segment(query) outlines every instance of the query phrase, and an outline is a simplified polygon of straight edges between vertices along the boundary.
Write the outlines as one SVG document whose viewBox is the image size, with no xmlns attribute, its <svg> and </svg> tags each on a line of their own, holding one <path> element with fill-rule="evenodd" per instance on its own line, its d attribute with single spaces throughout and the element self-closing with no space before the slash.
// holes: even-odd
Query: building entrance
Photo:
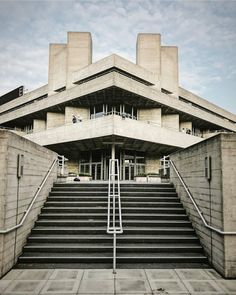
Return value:
<svg viewBox="0 0 236 295">
<path fill-rule="evenodd" d="M 109 159 L 111 159 L 111 153 L 109 149 L 103 149 L 105 150 L 100 150 L 85 152 L 81 154 L 79 169 L 80 173 L 90 174 L 93 180 L 108 180 L 109 174 Z M 145 158 L 144 153 L 138 151 L 119 149 L 119 151 L 117 148 L 115 158 L 120 160 L 119 161 L 120 175 L 120 179 L 129 181 L 134 180 L 135 175 L 137 175 L 145 173 Z"/>
</svg>

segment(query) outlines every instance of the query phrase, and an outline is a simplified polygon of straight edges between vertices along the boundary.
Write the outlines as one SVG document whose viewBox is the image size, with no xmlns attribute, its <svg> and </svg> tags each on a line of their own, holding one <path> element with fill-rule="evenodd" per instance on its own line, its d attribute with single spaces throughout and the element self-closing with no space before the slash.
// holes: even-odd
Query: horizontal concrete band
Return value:
<svg viewBox="0 0 236 295">
<path fill-rule="evenodd" d="M 198 118 L 224 128 L 234 131 L 236 131 L 236 127 L 235 124 L 229 122 L 212 114 L 185 103 L 175 98 L 160 92 L 160 90 L 144 85 L 136 81 L 117 73 L 113 72 L 76 86 L 36 102 L 32 105 L 27 105 L 10 113 L 2 115 L 0 119 L 0 124 L 37 112 L 56 105 L 63 104 L 72 100 L 98 91 L 104 89 L 114 86 L 141 96 L 146 99 L 152 101 L 161 105 L 170 107 L 178 112 L 185 113 L 193 117 Z"/>
<path fill-rule="evenodd" d="M 126 118 L 124 119 L 116 114 L 108 116 L 82 122 L 76 124 L 66 125 L 51 129 L 31 134 L 25 135 L 26 138 L 35 142 L 41 145 L 48 145 L 69 142 L 114 135 L 146 141 L 159 144 L 173 146 L 183 148 L 196 143 L 202 141 L 202 138 L 175 131 L 147 123 Z"/>
</svg>

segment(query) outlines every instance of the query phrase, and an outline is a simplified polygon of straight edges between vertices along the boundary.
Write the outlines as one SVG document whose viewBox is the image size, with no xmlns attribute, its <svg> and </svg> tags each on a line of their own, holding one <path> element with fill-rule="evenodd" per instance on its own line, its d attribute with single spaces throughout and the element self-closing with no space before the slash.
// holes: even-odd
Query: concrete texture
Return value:
<svg viewBox="0 0 236 295">
<path fill-rule="evenodd" d="M 236 187 L 235 183 L 236 175 L 236 134 L 220 134 L 192 146 L 186 149 L 171 155 L 171 159 L 175 164 L 204 216 L 208 224 L 224 231 L 236 231 L 236 215 L 235 211 L 236 203 L 235 195 Z M 170 177 L 184 205 L 209 259 L 213 266 L 225 277 L 232 278 L 236 278 L 236 235 L 225 236 L 211 231 L 204 226 L 201 220 L 173 170 L 171 169 Z M 205 157 L 211 156 L 211 170 L 212 176 L 209 182 L 205 176 Z"/>
<path fill-rule="evenodd" d="M 156 125 L 161 126 L 162 122 L 161 112 L 161 108 L 150 108 L 146 109 L 138 109 L 138 120 L 143 121 L 149 123 L 147 122 L 158 124 Z"/>
<path fill-rule="evenodd" d="M 74 86 L 73 83 L 73 72 L 84 68 L 92 63 L 92 41 L 91 34 L 87 32 L 68 32 L 67 39 L 67 78 L 66 87 L 69 88 Z"/>
<path fill-rule="evenodd" d="M 49 63 L 48 84 L 48 89 L 49 95 L 54 93 L 54 91 L 63 87 L 65 87 L 66 83 L 66 77 L 67 57 L 67 45 L 65 44 L 50 44 L 49 49 Z"/>
<path fill-rule="evenodd" d="M 34 119 L 33 124 L 33 132 L 37 132 L 42 131 L 46 129 L 46 121 L 44 120 Z"/>
<path fill-rule="evenodd" d="M 65 124 L 65 117 L 64 113 L 59 113 L 47 112 L 46 117 L 46 129 L 51 129 L 55 127 L 61 126 Z"/>
<path fill-rule="evenodd" d="M 164 127 L 172 130 L 179 131 L 179 115 L 177 114 L 173 114 L 169 115 L 162 115 L 162 127 Z"/>
<path fill-rule="evenodd" d="M 93 120 L 83 121 L 76 124 L 68 125 L 64 125 L 60 127 L 47 130 L 33 134 L 27 134 L 25 137 L 41 145 L 46 145 L 62 143 L 74 141 L 114 135 L 142 140 L 154 143 L 184 148 L 190 145 L 201 141 L 202 139 L 198 137 L 179 132 L 175 130 L 158 126 L 154 124 L 148 124 L 144 122 L 130 119 L 124 119 L 117 115 L 111 115 L 109 116 L 101 117 Z"/>
<path fill-rule="evenodd" d="M 136 48 L 136 64 L 148 70 L 156 75 L 158 81 L 159 79 L 160 81 L 161 69 L 161 35 L 159 34 L 144 34 L 140 33 L 142 34 L 138 34 Z"/>
<path fill-rule="evenodd" d="M 11 227 L 20 222 L 25 211 L 28 207 L 37 190 L 53 161 L 57 157 L 55 153 L 11 132 L 0 130 L 0 205 L 0 229 L 6 229 Z M 1 276 L 9 270 L 15 264 L 16 260 L 20 253 L 28 235 L 31 230 L 52 185 L 56 178 L 56 165 L 48 179 L 34 204 L 31 211 L 22 227 L 15 231 L 5 234 L 0 234 L 0 274 Z M 19 180 L 17 177 L 17 154 L 24 154 L 24 166 L 23 175 Z"/>
<path fill-rule="evenodd" d="M 161 88 L 162 88 L 171 92 L 174 97 L 178 98 L 179 92 L 179 85 L 178 72 L 179 74 L 178 67 L 178 48 L 173 46 L 161 46 Z"/>
<path fill-rule="evenodd" d="M 220 295 L 236 295 L 236 280 L 225 280 L 217 273 L 212 269 L 127 269 L 118 269 L 116 274 L 114 275 L 111 269 L 94 269 L 90 270 L 76 269 L 53 269 L 15 270 L 10 271 L 7 275 L 0 280 L 0 290 L 2 295 L 17 294 L 38 294 L 42 295 L 51 294 L 59 295 L 93 294 L 107 295 L 116 294 L 138 294 L 147 295 L 168 294 L 175 295 L 179 294 L 186 295 L 211 295 L 217 294 Z M 25 278 L 28 276 L 27 281 Z"/>
</svg>

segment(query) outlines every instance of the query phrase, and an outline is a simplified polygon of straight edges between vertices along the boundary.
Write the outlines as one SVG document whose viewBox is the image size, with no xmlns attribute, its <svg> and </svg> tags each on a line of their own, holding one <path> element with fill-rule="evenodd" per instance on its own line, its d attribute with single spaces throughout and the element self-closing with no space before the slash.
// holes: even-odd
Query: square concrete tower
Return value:
<svg viewBox="0 0 236 295">
<path fill-rule="evenodd" d="M 73 72 L 81 69 L 87 66 L 92 63 L 92 41 L 91 34 L 86 32 L 68 32 L 67 39 L 67 44 L 50 44 L 49 53 L 49 66 L 48 83 L 48 87 L 49 95 L 56 91 L 60 91 L 60 89 L 64 87 L 68 88 L 73 87 Z"/>
<path fill-rule="evenodd" d="M 139 33 L 137 38 L 136 51 L 136 64 L 141 66 L 157 75 L 157 80 L 161 79 L 160 78 L 161 70 L 161 35 L 159 34 Z"/>
</svg>

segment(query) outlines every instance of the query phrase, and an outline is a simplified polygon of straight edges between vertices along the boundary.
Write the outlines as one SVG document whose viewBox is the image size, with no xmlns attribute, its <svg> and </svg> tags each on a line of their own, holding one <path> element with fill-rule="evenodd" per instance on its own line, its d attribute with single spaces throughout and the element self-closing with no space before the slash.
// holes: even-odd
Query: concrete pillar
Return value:
<svg viewBox="0 0 236 295">
<path fill-rule="evenodd" d="M 157 84 L 160 79 L 161 69 L 161 35 L 159 34 L 154 34 L 140 33 L 142 34 L 138 34 L 136 46 L 136 64 L 156 74 L 157 78 Z"/>
<path fill-rule="evenodd" d="M 91 34 L 87 32 L 68 32 L 67 39 L 67 88 L 73 87 L 74 86 L 73 81 L 73 72 L 81 69 L 91 64 L 92 62 L 92 41 Z"/>
<path fill-rule="evenodd" d="M 72 122 L 72 118 L 74 114 L 77 118 L 78 118 L 82 120 L 82 121 L 90 119 L 89 118 L 90 112 L 89 108 L 75 107 L 65 107 L 65 124 L 71 124 Z"/>
<path fill-rule="evenodd" d="M 159 126 L 161 126 L 161 108 L 149 108 L 147 109 L 139 109 L 138 112 L 138 120 L 152 123 L 157 124 Z"/>
<path fill-rule="evenodd" d="M 145 170 L 146 173 L 159 173 L 160 163 L 160 159 L 157 157 L 146 157 L 146 161 Z"/>
<path fill-rule="evenodd" d="M 67 55 L 67 48 L 66 44 L 50 44 L 49 51 L 49 62 L 48 83 L 48 93 L 49 95 L 54 93 L 54 91 L 63 87 L 66 85 Z"/>
<path fill-rule="evenodd" d="M 33 122 L 33 132 L 37 132 L 42 131 L 46 129 L 46 121 L 44 120 L 34 119 Z"/>
<path fill-rule="evenodd" d="M 178 74 L 178 48 L 174 46 L 161 46 L 161 88 L 162 88 L 172 93 L 172 95 L 178 98 L 178 89 L 179 85 Z"/>
<path fill-rule="evenodd" d="M 176 131 L 179 131 L 179 115 L 177 114 L 169 114 L 167 115 L 163 115 L 162 118 L 162 127 L 168 128 Z"/>
<path fill-rule="evenodd" d="M 47 112 L 46 128 L 49 129 L 56 127 L 61 126 L 65 124 L 65 115 L 61 113 L 59 113 Z"/>
</svg>

